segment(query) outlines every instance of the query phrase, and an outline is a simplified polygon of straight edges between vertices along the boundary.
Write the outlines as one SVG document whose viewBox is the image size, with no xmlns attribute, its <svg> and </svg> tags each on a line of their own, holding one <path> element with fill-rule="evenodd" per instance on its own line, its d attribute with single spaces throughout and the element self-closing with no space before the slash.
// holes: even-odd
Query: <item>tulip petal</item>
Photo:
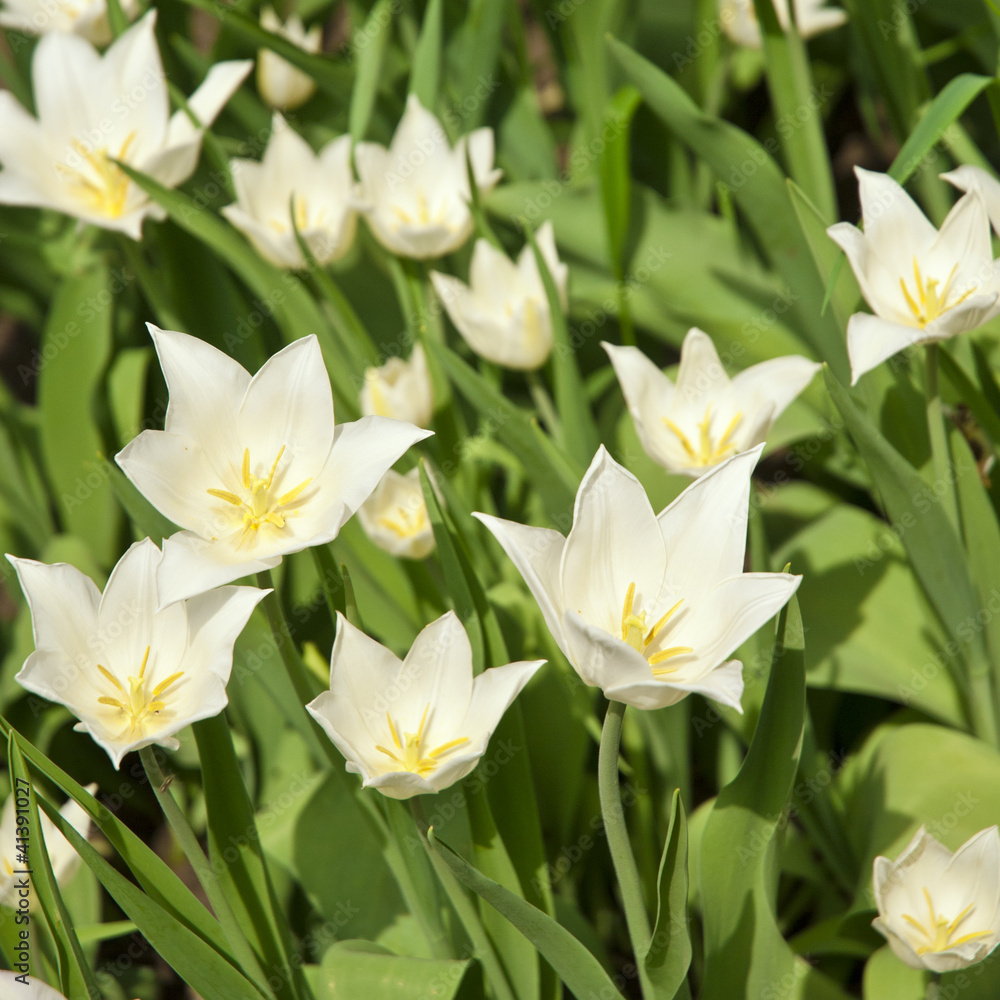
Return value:
<svg viewBox="0 0 1000 1000">
<path fill-rule="evenodd" d="M 486 744 L 509 706 L 546 660 L 516 662 L 488 669 L 474 679 L 462 730 L 473 745 Z"/>
<path fill-rule="evenodd" d="M 928 337 L 926 331 L 917 327 L 906 326 L 884 320 L 877 316 L 864 313 L 856 313 L 848 320 L 847 342 L 852 374 L 852 385 L 856 384 L 860 376 L 873 369 L 890 357 L 909 347 L 919 343 Z"/>
<path fill-rule="evenodd" d="M 785 356 L 768 360 L 748 368 L 734 376 L 732 382 L 732 393 L 738 401 L 737 408 L 746 413 L 758 412 L 770 403 L 774 406 L 769 422 L 773 422 L 809 384 L 823 365 L 800 356 Z"/>
</svg>

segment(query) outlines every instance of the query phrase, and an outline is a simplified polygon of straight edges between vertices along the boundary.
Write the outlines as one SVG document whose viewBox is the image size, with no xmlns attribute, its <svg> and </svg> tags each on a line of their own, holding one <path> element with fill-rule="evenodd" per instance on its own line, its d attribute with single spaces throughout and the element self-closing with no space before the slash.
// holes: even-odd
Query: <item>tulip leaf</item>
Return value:
<svg viewBox="0 0 1000 1000">
<path fill-rule="evenodd" d="M 457 879 L 496 909 L 526 937 L 552 967 L 567 986 L 578 997 L 616 997 L 619 991 L 594 955 L 567 930 L 551 917 L 479 872 L 437 837 L 432 827 L 428 832 L 428 839 L 436 854 Z"/>
<path fill-rule="evenodd" d="M 555 400 L 562 440 L 567 450 L 577 462 L 584 466 L 588 464 L 597 450 L 599 439 L 597 429 L 585 392 L 574 350 L 569 340 L 565 314 L 557 287 L 547 263 L 539 248 L 534 233 L 527 234 L 546 295 L 553 335 L 552 368 L 554 378 Z"/>
<path fill-rule="evenodd" d="M 765 70 L 774 111 L 775 123 L 791 176 L 807 193 L 822 218 L 829 225 L 836 221 L 836 204 L 831 165 L 823 129 L 822 110 L 834 95 L 827 87 L 817 88 L 813 83 L 806 47 L 797 30 L 784 30 L 777 17 L 774 0 L 753 0 L 761 30 Z"/>
<path fill-rule="evenodd" d="M 687 912 L 688 898 L 688 847 L 686 818 L 679 791 L 675 790 L 671 805 L 670 821 L 661 858 L 657 888 L 657 912 L 650 942 L 640 959 L 643 963 L 647 980 L 653 987 L 655 999 L 672 1000 L 684 986 L 691 961 L 692 950 Z"/>
<path fill-rule="evenodd" d="M 99 802 L 85 789 L 16 731 L 0 716 L 0 732 L 8 738 L 13 732 L 16 745 L 34 768 L 51 781 L 83 808 L 122 858 L 150 899 L 164 911 L 171 922 L 188 928 L 217 952 L 230 958 L 228 946 L 217 921 L 158 855 L 152 850 L 105 806 Z"/>
<path fill-rule="evenodd" d="M 202 996 L 227 1000 L 263 1000 L 264 995 L 218 951 L 189 929 L 112 867 L 77 831 L 43 800 L 46 812 L 130 920 L 134 923 L 156 953 Z"/>
<path fill-rule="evenodd" d="M 357 395 L 348 358 L 344 356 L 340 344 L 313 298 L 298 279 L 266 262 L 238 233 L 212 212 L 200 206 L 187 195 L 164 186 L 150 177 L 120 162 L 119 167 L 158 204 L 162 206 L 176 224 L 216 252 L 274 315 L 288 342 L 305 332 L 314 333 L 319 337 L 328 371 L 336 394 L 338 411 L 353 417 L 358 413 Z"/>
<path fill-rule="evenodd" d="M 264 967 L 288 973 L 301 989 L 301 963 L 289 961 L 292 950 L 286 919 L 278 902 L 262 850 L 253 810 L 234 749 L 226 717 L 221 713 L 193 724 L 202 770 L 202 777 L 207 815 L 208 844 L 212 869 L 248 941 L 262 959 Z M 286 995 L 282 988 L 275 995 Z"/>
<path fill-rule="evenodd" d="M 83 995 L 100 1000 L 101 994 L 92 969 L 86 959 L 54 875 L 43 835 L 38 806 L 41 797 L 33 786 L 24 759 L 11 732 L 8 738 L 8 760 L 13 787 L 11 794 L 17 797 L 18 817 L 25 817 L 25 825 L 17 828 L 25 834 L 22 868 L 31 873 L 25 877 L 35 892 L 52 934 L 59 956 L 61 987 L 67 996 Z M 27 811 L 22 813 L 20 803 L 26 799 Z M 4 845 L 8 853 L 15 845 Z"/>
<path fill-rule="evenodd" d="M 941 139 L 948 128 L 960 117 L 975 98 L 994 82 L 994 78 L 968 73 L 964 73 L 951 79 L 935 97 L 900 149 L 888 171 L 889 176 L 903 185 L 920 166 L 924 158 Z"/>
<path fill-rule="evenodd" d="M 777 989 L 790 1000 L 808 995 L 811 1000 L 845 1000 L 846 994 L 792 952 L 777 926 L 775 909 L 779 872 L 777 860 L 780 835 L 789 821 L 788 802 L 798 771 L 805 715 L 804 633 L 797 602 L 794 596 L 779 617 L 774 657 L 763 705 L 751 745 L 736 777 L 720 791 L 709 813 L 701 840 L 700 866 L 705 938 L 704 997 L 757 998 Z"/>
<path fill-rule="evenodd" d="M 785 283 L 798 299 L 790 311 L 797 314 L 817 356 L 828 359 L 838 373 L 847 374 L 846 346 L 833 318 L 819 315 L 824 291 L 796 222 L 782 172 L 766 148 L 737 126 L 704 112 L 675 80 L 617 39 L 608 38 L 609 50 L 627 78 L 640 92 L 652 111 L 716 173 L 722 183 L 726 184 Z"/>
<path fill-rule="evenodd" d="M 620 89 L 611 100 L 607 116 L 606 129 L 601 138 L 610 131 L 611 135 L 604 146 L 600 161 L 601 193 L 605 219 L 609 259 L 616 279 L 621 282 L 624 277 L 626 250 L 626 238 L 629 230 L 632 194 L 632 181 L 630 167 L 631 122 L 642 101 L 642 96 L 635 87 L 628 86 Z"/>
<path fill-rule="evenodd" d="M 367 42 L 362 46 L 355 46 L 356 78 L 351 89 L 349 116 L 349 132 L 352 140 L 355 144 L 364 138 L 382 79 L 382 63 L 385 50 L 391 35 L 391 24 L 394 7 L 393 0 L 379 0 L 372 7 L 359 33 Z"/>
<path fill-rule="evenodd" d="M 413 57 L 409 91 L 418 98 L 423 107 L 433 112 L 438 97 L 442 47 L 443 15 L 443 0 L 430 0 L 426 6 L 420 34 Z"/>
<path fill-rule="evenodd" d="M 871 956 L 865 966 L 863 980 L 863 1000 L 885 1000 L 890 997 L 894 1000 L 926 1000 L 928 972 L 907 966 L 885 945 Z"/>
<path fill-rule="evenodd" d="M 973 349 L 977 376 L 981 383 L 981 388 L 968 374 L 963 366 L 947 350 L 939 350 L 940 372 L 953 388 L 959 399 L 968 406 L 976 420 L 988 434 L 993 450 L 1000 446 L 1000 391 L 995 382 L 988 361 L 976 345 L 972 345 Z"/>
<path fill-rule="evenodd" d="M 954 651 L 962 651 L 969 663 L 971 671 L 982 670 L 986 659 L 981 635 L 966 635 L 962 627 L 969 619 L 974 620 L 979 605 L 967 568 L 965 553 L 955 530 L 940 505 L 941 491 L 954 488 L 951 482 L 927 483 L 878 431 L 864 415 L 848 392 L 830 372 L 825 370 L 826 383 L 832 398 L 872 476 L 890 521 L 897 529 L 914 571 L 921 583 L 928 600 L 953 640 Z M 956 673 L 955 678 L 961 692 L 968 693 L 968 682 L 964 675 Z"/>
<path fill-rule="evenodd" d="M 323 958 L 316 1000 L 410 1000 L 414 997 L 426 997 L 431 1000 L 472 1000 L 483 995 L 480 966 L 472 960 L 442 959 L 426 959 L 397 955 L 371 941 L 338 941 L 327 950 Z"/>
<path fill-rule="evenodd" d="M 67 531 L 84 539 L 103 566 L 113 564 L 121 521 L 108 480 L 110 463 L 103 457 L 106 447 L 93 415 L 112 347 L 112 308 L 114 300 L 112 276 L 106 267 L 97 267 L 65 280 L 56 292 L 43 335 L 41 356 L 44 363 L 38 373 L 39 436 L 46 469 L 54 490 L 60 517 Z"/>
<path fill-rule="evenodd" d="M 427 349 L 437 356 L 458 390 L 481 414 L 498 439 L 520 457 L 550 515 L 562 521 L 572 509 L 575 492 L 583 473 L 581 468 L 557 448 L 535 422 L 452 351 L 434 342 L 428 342 Z"/>
</svg>

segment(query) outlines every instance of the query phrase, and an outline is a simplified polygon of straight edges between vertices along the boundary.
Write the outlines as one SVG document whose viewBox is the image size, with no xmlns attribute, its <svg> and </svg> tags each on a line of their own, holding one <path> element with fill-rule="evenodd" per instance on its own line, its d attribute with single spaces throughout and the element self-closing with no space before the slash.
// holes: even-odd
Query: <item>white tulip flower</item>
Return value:
<svg viewBox="0 0 1000 1000">
<path fill-rule="evenodd" d="M 168 89 L 154 33 L 156 10 L 152 10 L 114 42 L 103 56 L 80 36 L 58 33 L 44 35 L 32 56 L 32 79 L 38 118 L 32 118 L 8 91 L 0 92 L 0 203 L 52 208 L 103 228 L 121 231 L 138 241 L 144 217 L 165 218 L 165 213 L 111 161 L 117 159 L 173 188 L 188 178 L 197 167 L 202 133 L 183 109 L 170 116 Z M 187 104 L 203 126 L 210 125 L 253 66 L 251 61 L 217 62 Z"/>
<path fill-rule="evenodd" d="M 746 48 L 761 49 L 763 44 L 760 26 L 757 18 L 753 0 L 719 0 L 719 15 L 722 28 L 733 43 Z M 807 39 L 840 26 L 848 20 L 847 12 L 839 8 L 826 7 L 826 0 L 794 0 L 795 25 L 799 35 Z M 790 25 L 788 0 L 774 0 L 775 13 L 783 30 L 788 32 Z"/>
<path fill-rule="evenodd" d="M 0 820 L 0 903 L 17 910 L 20 899 L 20 890 L 28 888 L 29 910 L 37 907 L 37 900 L 30 879 L 23 876 L 23 870 L 30 867 L 30 856 L 27 862 L 17 859 L 29 857 L 18 847 L 17 796 L 13 790 L 4 805 Z M 43 811 L 39 809 L 44 847 L 56 882 L 61 886 L 66 884 L 78 868 L 80 857 L 67 839 Z M 70 798 L 59 810 L 62 817 L 85 839 L 89 836 L 91 822 L 89 814 Z M 92 796 L 97 790 L 96 782 L 85 786 Z"/>
<path fill-rule="evenodd" d="M 398 357 L 393 357 L 380 367 L 371 367 L 366 370 L 364 384 L 359 395 L 362 414 L 387 417 L 407 421 L 420 427 L 427 427 L 433 419 L 433 390 L 425 353 L 421 345 L 416 343 L 408 361 Z"/>
<path fill-rule="evenodd" d="M 962 165 L 951 171 L 938 175 L 963 192 L 978 194 L 984 201 L 991 224 L 996 232 L 1000 235 L 1000 181 L 983 169 L 972 165 Z"/>
<path fill-rule="evenodd" d="M 356 230 L 356 209 L 355 184 L 350 163 L 350 136 L 343 136 L 331 141 L 318 154 L 276 113 L 273 118 L 271 138 L 260 163 L 251 160 L 234 159 L 232 165 L 237 202 L 222 209 L 222 214 L 247 237 L 261 256 L 278 267 L 300 269 L 307 266 L 295 236 L 295 227 L 318 263 L 323 265 L 343 257 L 350 247 Z M 294 229 L 292 210 L 294 198 Z"/>
<path fill-rule="evenodd" d="M 544 365 L 552 349 L 553 333 L 548 301 L 531 245 L 524 246 L 516 264 L 484 238 L 475 243 L 470 269 L 470 286 L 456 278 L 436 271 L 430 274 L 436 292 L 456 328 L 474 351 L 487 360 L 504 367 L 519 370 L 532 370 Z M 567 302 L 567 266 L 559 260 L 551 223 L 547 221 L 537 231 L 536 240 L 556 286 L 564 310 Z"/>
<path fill-rule="evenodd" d="M 20 974 L 13 971 L 0 970 L 0 997 L 12 1000 L 68 1000 L 63 994 L 41 981 L 24 973 Z"/>
<path fill-rule="evenodd" d="M 155 507 L 183 529 L 166 540 L 158 578 L 161 602 L 166 604 L 278 565 L 284 555 L 331 541 L 377 485 L 386 471 L 410 446 L 430 434 L 404 422 L 373 416 L 335 427 L 331 386 L 316 336 L 301 338 L 270 358 L 253 378 L 237 361 L 197 338 L 149 326 L 170 393 L 164 431 L 145 430 L 115 457 L 127 476 Z"/>
<path fill-rule="evenodd" d="M 941 973 L 963 968 L 984 960 L 1000 942 L 1000 835 L 996 825 L 977 833 L 953 854 L 921 827 L 896 861 L 880 856 L 874 860 L 873 886 L 879 915 L 872 926 L 886 937 L 893 952 L 910 967 Z"/>
<path fill-rule="evenodd" d="M 346 770 L 362 775 L 364 787 L 374 787 L 388 797 L 400 799 L 441 791 L 470 773 L 486 751 L 490 739 L 504 712 L 544 661 L 524 661 L 491 668 L 473 678 L 472 649 L 464 628 L 455 613 L 450 611 L 421 630 L 404 660 L 350 624 L 338 611 L 336 636 L 331 658 L 331 687 L 305 707 L 347 760 Z"/>
<path fill-rule="evenodd" d="M 297 108 L 306 102 L 316 90 L 315 81 L 307 74 L 271 50 L 265 48 L 258 51 L 257 70 L 257 84 L 259 93 L 266 104 L 273 109 L 290 110 Z M 322 25 L 316 24 L 307 32 L 300 17 L 293 14 L 283 23 L 271 6 L 266 6 L 261 11 L 260 26 L 267 31 L 281 36 L 306 52 L 315 54 L 320 52 L 322 41 Z"/>
<path fill-rule="evenodd" d="M 405 475 L 389 470 L 369 498 L 358 510 L 358 516 L 365 533 L 375 545 L 394 556 L 412 559 L 423 559 L 435 549 L 435 539 L 420 481 L 419 470 L 415 468 Z"/>
<path fill-rule="evenodd" d="M 537 601 L 552 636 L 585 683 L 600 687 L 608 699 L 648 710 L 669 706 L 695 691 L 741 711 L 742 663 L 725 658 L 781 609 L 796 590 L 801 578 L 783 573 L 743 573 L 751 477 L 761 446 L 719 464 L 689 486 L 657 517 L 641 484 L 601 446 L 583 479 L 576 497 L 573 525 L 568 538 L 553 529 L 527 526 L 481 513 L 473 514 L 490 530 L 521 573 Z"/>
<path fill-rule="evenodd" d="M 952 208 L 938 232 L 903 188 L 887 175 L 856 168 L 865 230 L 840 222 L 826 232 L 845 252 L 873 315 L 858 312 L 849 319 L 847 335 L 853 385 L 859 377 L 899 351 L 916 344 L 940 341 L 981 326 L 1000 312 L 1000 262 L 993 261 L 989 220 L 983 199 L 975 193 L 964 195 Z"/>
<path fill-rule="evenodd" d="M 777 357 L 746 369 L 730 379 L 709 336 L 697 328 L 690 329 L 683 342 L 676 386 L 639 348 L 603 344 L 611 360 L 642 447 L 651 458 L 670 472 L 698 477 L 727 458 L 763 443 L 775 419 L 802 392 L 822 365 L 800 356 Z"/>
<path fill-rule="evenodd" d="M 108 753 L 117 769 L 127 752 L 154 744 L 177 750 L 176 733 L 193 722 L 215 716 L 227 706 L 226 686 L 232 669 L 233 646 L 253 610 L 268 591 L 250 587 L 227 587 L 164 607 L 156 580 L 162 553 L 149 538 L 133 544 L 112 571 L 103 595 L 89 578 L 67 563 L 48 564 L 9 556 L 30 606 L 36 648 L 15 678 L 27 690 L 65 706 L 81 721 L 74 728 L 87 733 Z"/>
<path fill-rule="evenodd" d="M 420 259 L 439 257 L 462 247 L 474 230 L 469 204 L 471 197 L 467 168 L 467 156 L 478 190 L 484 194 L 494 187 L 502 173 L 494 168 L 494 132 L 486 126 L 460 138 L 452 149 L 442 124 L 411 93 L 404 113 L 388 149 L 378 144 L 363 142 L 355 146 L 355 162 L 361 184 L 363 200 L 367 203 L 366 218 L 377 240 L 393 254 Z"/>
<path fill-rule="evenodd" d="M 0 10 L 0 26 L 32 35 L 40 35 L 52 32 L 74 33 L 80 36 L 97 46 L 107 45 L 112 39 L 106 0 L 6 0 L 4 7 Z M 127 20 L 131 21 L 138 12 L 137 0 L 125 0 L 120 5 Z"/>
</svg>

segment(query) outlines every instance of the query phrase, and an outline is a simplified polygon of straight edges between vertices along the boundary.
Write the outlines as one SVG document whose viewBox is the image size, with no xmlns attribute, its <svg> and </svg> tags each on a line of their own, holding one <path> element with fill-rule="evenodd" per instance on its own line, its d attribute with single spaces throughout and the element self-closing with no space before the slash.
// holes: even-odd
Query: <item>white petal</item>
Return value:
<svg viewBox="0 0 1000 1000">
<path fill-rule="evenodd" d="M 563 615 L 562 628 L 566 636 L 569 649 L 568 658 L 585 683 L 605 690 L 640 685 L 652 678 L 651 668 L 647 660 L 636 650 L 611 633 L 586 622 L 583 617 L 572 609 L 567 609 Z"/>
<path fill-rule="evenodd" d="M 692 328 L 685 337 L 681 350 L 680 364 L 678 370 L 672 412 L 680 414 L 690 413 L 701 419 L 706 403 L 729 386 L 729 380 L 713 342 L 709 336 L 698 328 Z"/>
<path fill-rule="evenodd" d="M 654 678 L 632 685 L 625 684 L 607 689 L 605 693 L 609 699 L 620 701 L 644 709 L 654 709 L 674 704 L 693 692 L 697 693 L 742 712 L 741 700 L 744 687 L 741 662 L 734 660 L 722 664 L 700 679 L 689 682 L 671 681 L 668 674 L 661 679 Z"/>
<path fill-rule="evenodd" d="M 942 179 L 946 180 L 962 191 L 978 193 L 984 200 L 991 223 L 995 230 L 1000 231 L 1000 181 L 981 168 L 969 165 L 962 165 L 954 170 L 940 175 Z"/>
<path fill-rule="evenodd" d="M 876 254 L 893 270 L 900 274 L 909 273 L 904 267 L 893 267 L 893 261 L 904 261 L 908 264 L 915 253 L 920 253 L 934 241 L 937 231 L 905 190 L 887 174 L 870 171 L 855 166 L 855 172 L 859 182 L 859 192 L 866 236 Z"/>
<path fill-rule="evenodd" d="M 658 517 L 667 555 L 667 580 L 672 591 L 689 601 L 718 582 L 740 574 L 744 565 L 751 476 L 761 450 L 759 446 L 716 466 L 684 490 Z"/>
<path fill-rule="evenodd" d="M 213 65 L 203 81 L 187 101 L 189 109 L 203 126 L 210 126 L 224 106 L 253 68 L 253 60 L 222 61 Z M 175 113 L 170 123 L 169 145 L 173 145 L 189 141 L 194 128 L 185 112 L 181 110 Z"/>
<path fill-rule="evenodd" d="M 575 502 L 573 526 L 566 541 L 560 573 L 565 607 L 581 613 L 587 622 L 609 632 L 620 632 L 623 604 L 630 584 L 635 584 L 635 609 L 651 610 L 661 591 L 666 560 L 662 537 L 645 490 L 634 476 L 611 458 L 602 444 L 582 481 Z"/>
<path fill-rule="evenodd" d="M 856 384 L 860 377 L 903 349 L 919 343 L 927 337 L 926 330 L 890 322 L 866 313 L 856 313 L 848 320 L 847 342 L 852 374 L 852 385 Z"/>
<path fill-rule="evenodd" d="M 97 124 L 107 109 L 94 109 L 92 93 L 94 81 L 102 79 L 100 56 L 90 44 L 78 36 L 56 32 L 47 34 L 39 41 L 32 58 L 32 80 L 35 105 L 43 129 L 58 142 L 69 142 L 80 131 Z M 144 30 L 141 22 L 130 31 Z"/>
<path fill-rule="evenodd" d="M 233 646 L 244 629 L 254 609 L 266 596 L 269 591 L 253 587 L 221 587 L 186 601 L 188 647 L 186 658 L 217 677 L 224 685 L 228 683 L 233 663 Z"/>
<path fill-rule="evenodd" d="M 506 710 L 536 672 L 546 660 L 516 662 L 488 669 L 474 679 L 468 710 L 461 728 L 473 744 L 488 741 Z"/>
<path fill-rule="evenodd" d="M 0 970 L 0 995 L 6 998 L 21 1000 L 65 1000 L 63 994 L 34 977 L 29 978 L 27 984 L 18 979 L 16 972 Z"/>
<path fill-rule="evenodd" d="M 554 529 L 534 527 L 476 512 L 472 516 L 479 520 L 492 534 L 519 571 L 538 604 L 548 628 L 562 651 L 568 655 L 566 641 L 562 633 L 562 620 L 563 600 L 560 570 L 566 538 Z"/>
<path fill-rule="evenodd" d="M 768 427 L 809 384 L 822 365 L 800 356 L 786 356 L 769 360 L 753 366 L 737 374 L 732 381 L 732 391 L 738 406 L 751 420 L 754 412 L 758 412 L 769 405 L 773 406 L 769 420 Z M 746 447 L 760 442 L 748 437 L 743 440 Z"/>
<path fill-rule="evenodd" d="M 31 612 L 33 632 L 36 648 L 58 651 L 73 659 L 79 650 L 88 648 L 88 641 L 96 633 L 98 609 L 102 595 L 91 579 L 70 564 L 60 563 L 49 565 L 34 560 L 17 558 L 8 554 L 7 559 L 14 567 Z"/>
<path fill-rule="evenodd" d="M 156 585 L 156 571 L 162 553 L 148 537 L 132 544 L 113 569 L 101 599 L 98 615 L 98 646 L 90 645 L 96 654 L 105 655 L 115 663 L 131 665 L 137 672 L 152 638 L 154 614 L 158 604 Z M 112 662 L 103 665 L 115 671 Z"/>
</svg>

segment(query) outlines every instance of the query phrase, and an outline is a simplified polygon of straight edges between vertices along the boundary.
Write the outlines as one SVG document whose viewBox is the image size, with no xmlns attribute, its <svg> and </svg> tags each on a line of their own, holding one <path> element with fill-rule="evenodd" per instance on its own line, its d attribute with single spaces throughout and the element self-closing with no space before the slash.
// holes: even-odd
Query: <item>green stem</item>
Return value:
<svg viewBox="0 0 1000 1000">
<path fill-rule="evenodd" d="M 463 926 L 482 965 L 493 996 L 498 1000 L 516 1000 L 498 958 L 479 916 L 476 904 L 468 897 L 465 890 L 427 841 L 426 835 L 428 826 L 423 814 L 422 806 L 417 796 L 409 799 L 415 824 L 426 852 L 432 863 L 436 874 Z"/>
<path fill-rule="evenodd" d="M 139 749 L 141 762 L 165 817 L 204 891 L 236 958 L 247 977 L 257 984 L 262 993 L 273 1000 L 274 995 L 267 985 L 267 977 L 256 954 L 248 943 L 222 890 L 207 858 L 170 788 L 172 779 L 167 779 L 159 766 L 152 745 Z"/>
<path fill-rule="evenodd" d="M 940 1000 L 940 988 L 942 973 L 931 972 L 928 974 L 926 1000 Z"/>
<path fill-rule="evenodd" d="M 304 705 L 312 700 L 319 692 L 316 688 L 296 649 L 270 570 L 265 570 L 257 573 L 258 587 L 272 590 L 260 604 L 265 614 L 275 643 L 297 695 Z"/>
<path fill-rule="evenodd" d="M 624 715 L 626 707 L 623 702 L 609 701 L 601 739 L 598 764 L 599 795 L 606 836 L 621 894 L 624 911 L 644 997 L 651 998 L 655 996 L 655 992 L 647 977 L 641 957 L 649 947 L 651 932 L 636 861 L 630 843 L 621 800 L 619 781 L 619 753 Z"/>
<path fill-rule="evenodd" d="M 938 360 L 939 344 L 929 342 L 926 346 L 926 364 L 925 383 L 927 420 L 933 463 L 933 470 L 936 494 L 938 482 L 946 486 L 942 496 L 942 506 L 953 526 L 958 530 L 960 525 L 958 509 L 954 486 L 954 478 L 938 384 Z"/>
<path fill-rule="evenodd" d="M 562 441 L 562 428 L 553 401 L 539 375 L 538 371 L 527 371 L 525 375 L 531 397 L 540 418 L 550 436 L 560 442 Z"/>
</svg>

